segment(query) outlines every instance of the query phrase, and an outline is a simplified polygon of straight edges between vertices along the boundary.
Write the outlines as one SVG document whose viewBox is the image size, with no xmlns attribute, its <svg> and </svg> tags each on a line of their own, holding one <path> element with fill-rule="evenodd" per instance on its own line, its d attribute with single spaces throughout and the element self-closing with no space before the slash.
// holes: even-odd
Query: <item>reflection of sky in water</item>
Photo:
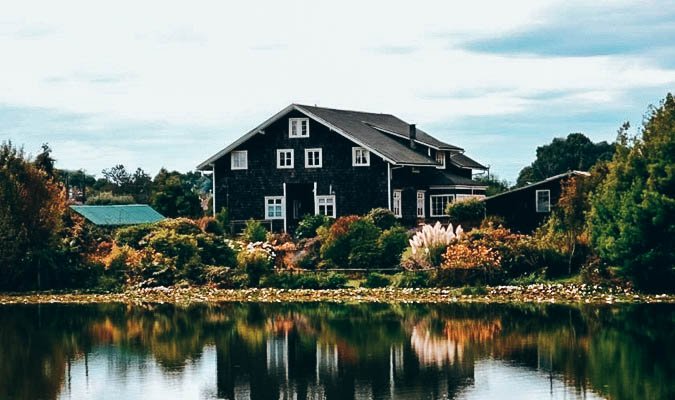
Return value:
<svg viewBox="0 0 675 400">
<path fill-rule="evenodd" d="M 58 398 L 65 399 L 95 399 L 100 400 L 109 399 L 122 400 L 129 399 L 158 400 L 181 399 L 201 399 L 216 398 L 216 346 L 205 346 L 201 356 L 186 365 L 184 369 L 174 372 L 164 369 L 151 357 L 146 358 L 142 355 L 129 355 L 115 347 L 95 349 L 88 357 L 88 378 L 84 357 L 72 362 L 70 383 L 66 374 L 64 387 Z"/>
<path fill-rule="evenodd" d="M 589 391 L 579 392 L 572 388 L 566 386 L 560 377 L 550 376 L 544 371 L 518 367 L 499 360 L 488 359 L 475 362 L 474 369 L 474 384 L 466 388 L 458 395 L 456 399 L 478 399 L 497 398 L 501 400 L 518 399 L 516 400 L 537 399 L 601 399 L 603 398 Z"/>
</svg>

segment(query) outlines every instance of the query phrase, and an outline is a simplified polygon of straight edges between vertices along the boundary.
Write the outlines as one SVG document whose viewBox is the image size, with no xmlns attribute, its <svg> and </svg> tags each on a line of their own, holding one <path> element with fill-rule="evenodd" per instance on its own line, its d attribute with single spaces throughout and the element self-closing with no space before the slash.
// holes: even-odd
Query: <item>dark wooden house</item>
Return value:
<svg viewBox="0 0 675 400">
<path fill-rule="evenodd" d="M 486 170 L 484 166 L 465 155 L 462 148 L 443 142 L 393 115 L 332 109 L 291 104 L 198 166 L 198 170 L 213 171 L 214 213 L 226 206 L 232 220 L 255 219 L 269 221 L 275 230 L 292 230 L 300 219 L 307 214 L 324 214 L 333 217 L 354 214 L 363 214 L 376 207 L 389 209 L 410 225 L 418 220 L 439 219 L 444 217 L 446 203 L 474 197 L 483 198 L 485 187 L 472 179 L 474 170 Z"/>
<path fill-rule="evenodd" d="M 484 199 L 486 207 L 486 215 L 498 216 L 504 218 L 506 225 L 513 230 L 522 233 L 531 233 L 546 220 L 557 203 L 560 197 L 563 182 L 575 176 L 582 177 L 589 176 L 589 173 L 581 171 L 569 171 L 526 186 L 510 190 Z"/>
</svg>

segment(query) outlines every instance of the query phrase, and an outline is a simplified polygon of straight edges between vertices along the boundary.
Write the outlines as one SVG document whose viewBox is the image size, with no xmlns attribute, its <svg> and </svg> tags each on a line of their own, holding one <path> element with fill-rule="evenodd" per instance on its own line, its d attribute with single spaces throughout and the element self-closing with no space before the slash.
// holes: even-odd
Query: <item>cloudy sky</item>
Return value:
<svg viewBox="0 0 675 400">
<path fill-rule="evenodd" d="M 59 167 L 99 174 L 102 169 L 121 162 L 129 168 L 141 167 L 153 174 L 161 167 L 187 171 L 291 102 L 391 113 L 459 147 L 503 177 L 513 181 L 521 168 L 533 160 L 536 147 L 571 132 L 584 132 L 595 140 L 613 140 L 620 124 L 627 120 L 638 127 L 649 104 L 655 104 L 675 87 L 675 3 L 668 1 L 478 1 L 286 1 L 282 2 L 168 1 L 25 1 L 4 3 L 0 17 L 0 141 L 9 139 L 34 154 L 45 141 L 52 146 Z"/>
</svg>

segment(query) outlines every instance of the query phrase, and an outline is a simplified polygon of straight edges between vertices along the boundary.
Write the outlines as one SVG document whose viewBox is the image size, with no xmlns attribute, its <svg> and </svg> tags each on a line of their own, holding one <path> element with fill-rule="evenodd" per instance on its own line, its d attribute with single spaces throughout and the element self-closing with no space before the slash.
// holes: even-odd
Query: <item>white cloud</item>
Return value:
<svg viewBox="0 0 675 400">
<path fill-rule="evenodd" d="M 113 2 L 69 1 L 49 2 L 23 1 L 4 6 L 0 21 L 0 53 L 3 57 L 0 78 L 0 104 L 42 108 L 93 115 L 91 130 L 120 121 L 155 121 L 183 126 L 212 127 L 223 135 L 218 145 L 242 133 L 232 127 L 251 126 L 291 102 L 297 102 L 394 113 L 419 124 L 453 120 L 467 116 L 503 115 L 526 111 L 541 101 L 557 101 L 558 105 L 585 108 L 622 102 L 635 89 L 643 87 L 673 87 L 675 71 L 656 66 L 640 55 L 589 57 L 556 57 L 501 55 L 463 51 L 458 45 L 468 38 L 503 36 L 548 21 L 563 1 L 527 1 L 416 2 L 358 1 L 222 2 L 119 1 Z M 535 98 L 543 93 L 560 93 L 552 99 Z"/>
</svg>

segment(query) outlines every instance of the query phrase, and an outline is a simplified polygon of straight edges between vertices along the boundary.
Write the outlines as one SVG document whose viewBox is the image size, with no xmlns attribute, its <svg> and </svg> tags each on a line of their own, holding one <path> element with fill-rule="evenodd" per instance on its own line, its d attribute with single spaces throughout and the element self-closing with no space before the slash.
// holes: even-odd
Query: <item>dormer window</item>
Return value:
<svg viewBox="0 0 675 400">
<path fill-rule="evenodd" d="M 435 168 L 441 169 L 445 169 L 446 157 L 446 156 L 445 152 L 439 151 L 437 151 L 436 154 L 436 159 L 437 167 Z"/>
<path fill-rule="evenodd" d="M 370 154 L 368 150 L 364 148 L 360 147 L 352 147 L 352 156 L 353 166 L 370 166 Z"/>
<path fill-rule="evenodd" d="M 289 118 L 289 138 L 305 138 L 309 137 L 309 118 Z"/>
</svg>

